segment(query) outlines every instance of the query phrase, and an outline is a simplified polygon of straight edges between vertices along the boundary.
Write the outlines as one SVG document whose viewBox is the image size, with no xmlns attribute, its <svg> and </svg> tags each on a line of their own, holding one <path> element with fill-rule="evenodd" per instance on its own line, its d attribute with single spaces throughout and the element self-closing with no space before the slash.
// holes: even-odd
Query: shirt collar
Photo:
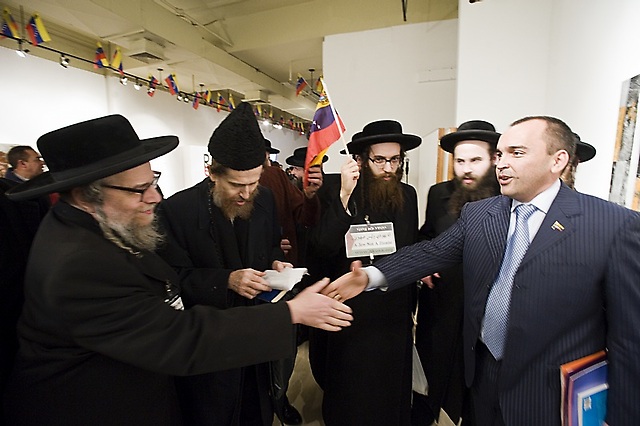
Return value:
<svg viewBox="0 0 640 426">
<path fill-rule="evenodd" d="M 531 201 L 527 203 L 523 203 L 514 199 L 511 206 L 511 212 L 513 212 L 518 205 L 523 204 L 532 204 L 539 210 L 546 214 L 557 195 L 560 189 L 561 184 L 559 178 L 548 188 L 536 196 Z"/>
</svg>

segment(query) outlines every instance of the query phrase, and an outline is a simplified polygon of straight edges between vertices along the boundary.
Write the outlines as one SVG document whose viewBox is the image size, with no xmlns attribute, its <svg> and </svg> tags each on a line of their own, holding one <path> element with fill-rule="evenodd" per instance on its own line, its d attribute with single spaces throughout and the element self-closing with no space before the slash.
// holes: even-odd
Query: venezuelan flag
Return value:
<svg viewBox="0 0 640 426">
<path fill-rule="evenodd" d="M 235 103 L 234 101 L 231 93 L 229 93 L 229 111 L 233 111 L 235 108 Z"/>
<path fill-rule="evenodd" d="M 199 102 L 201 97 L 200 93 L 196 92 L 194 95 L 194 98 L 192 104 L 193 109 L 197 110 L 199 106 L 200 102 Z"/>
<path fill-rule="evenodd" d="M 175 94 L 179 93 L 179 89 L 177 85 L 176 76 L 176 75 L 172 73 L 165 80 L 168 86 L 169 90 L 172 95 L 177 95 Z"/>
<path fill-rule="evenodd" d="M 112 61 L 112 65 L 111 63 L 112 68 L 117 69 L 121 75 L 124 75 L 123 69 L 122 54 L 120 47 L 116 47 L 114 55 Z"/>
<path fill-rule="evenodd" d="M 18 31 L 18 26 L 12 16 L 8 8 L 4 8 L 3 12 L 2 35 L 7 37 L 20 38 L 20 35 Z"/>
<path fill-rule="evenodd" d="M 307 85 L 307 83 L 305 79 L 299 74 L 298 75 L 298 79 L 296 85 L 296 96 L 298 96 Z"/>
<path fill-rule="evenodd" d="M 100 42 L 97 42 L 97 47 L 95 55 L 94 68 L 98 69 L 99 68 L 107 67 L 109 66 L 109 62 L 104 51 Z"/>
<path fill-rule="evenodd" d="M 226 104 L 226 101 L 218 91 L 217 96 L 217 104 L 216 108 L 219 113 L 221 109 L 221 106 Z"/>
<path fill-rule="evenodd" d="M 31 41 L 33 45 L 38 45 L 42 43 L 52 41 L 45 27 L 43 22 L 38 14 L 34 14 L 31 18 L 28 23 L 25 27 L 29 35 Z"/>
<path fill-rule="evenodd" d="M 147 94 L 151 97 L 153 97 L 154 96 L 157 85 L 159 82 L 153 75 L 149 75 L 149 89 L 147 92 Z"/>
<path fill-rule="evenodd" d="M 310 130 L 310 134 L 305 165 L 306 171 L 311 166 L 321 164 L 324 156 L 331 145 L 335 142 L 340 139 L 341 135 L 345 130 L 345 126 L 336 111 L 337 123 L 332 112 L 330 102 L 325 92 L 323 92 L 317 104 Z M 338 127 L 339 122 L 340 130 Z"/>
<path fill-rule="evenodd" d="M 206 90 L 205 93 L 205 103 L 206 105 L 210 105 L 211 104 L 212 94 L 209 90 Z"/>
</svg>

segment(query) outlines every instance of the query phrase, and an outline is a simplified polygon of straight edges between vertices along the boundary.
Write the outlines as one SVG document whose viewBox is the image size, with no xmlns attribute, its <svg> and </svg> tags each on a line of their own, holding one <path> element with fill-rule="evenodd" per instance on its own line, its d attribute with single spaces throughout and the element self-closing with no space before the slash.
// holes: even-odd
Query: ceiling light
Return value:
<svg viewBox="0 0 640 426">
<path fill-rule="evenodd" d="M 150 87 L 147 89 L 147 93 L 150 94 L 154 93 L 156 89 L 152 87 Z"/>
<path fill-rule="evenodd" d="M 278 123 L 274 123 L 273 126 L 274 128 L 279 130 L 283 128 L 283 126 L 282 125 Z"/>
<path fill-rule="evenodd" d="M 69 64 L 69 60 L 70 61 L 68 57 L 66 57 L 64 53 L 61 53 L 60 58 L 60 64 L 63 68 L 67 68 Z"/>
<path fill-rule="evenodd" d="M 265 119 L 262 122 L 263 126 L 269 126 L 270 124 L 269 120 Z"/>
<path fill-rule="evenodd" d="M 177 98 L 178 101 L 182 101 L 182 97 L 180 93 L 178 93 Z"/>
<path fill-rule="evenodd" d="M 127 85 L 128 79 L 126 76 L 122 76 L 120 79 L 120 83 L 125 86 Z"/>
<path fill-rule="evenodd" d="M 138 78 L 136 78 L 134 86 L 135 90 L 138 90 L 138 92 L 141 88 L 141 84 L 139 82 Z"/>
<path fill-rule="evenodd" d="M 183 99 L 185 103 L 188 103 L 189 102 L 189 98 L 188 95 L 185 95 Z"/>
</svg>

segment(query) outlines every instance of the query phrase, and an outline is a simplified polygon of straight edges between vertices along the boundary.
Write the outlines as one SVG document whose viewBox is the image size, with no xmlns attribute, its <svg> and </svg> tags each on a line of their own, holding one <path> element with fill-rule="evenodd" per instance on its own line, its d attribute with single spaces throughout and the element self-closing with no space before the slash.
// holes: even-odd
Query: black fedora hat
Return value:
<svg viewBox="0 0 640 426">
<path fill-rule="evenodd" d="M 288 165 L 300 167 L 304 167 L 306 158 L 307 151 L 307 147 L 295 148 L 293 155 L 289 156 L 285 161 Z M 322 163 L 326 162 L 330 158 L 326 155 L 324 155 Z"/>
<path fill-rule="evenodd" d="M 592 159 L 596 154 L 596 150 L 594 146 L 581 140 L 579 134 L 573 133 L 577 140 L 576 143 L 576 155 L 580 162 L 583 163 Z"/>
<path fill-rule="evenodd" d="M 453 153 L 456 144 L 461 141 L 466 140 L 476 140 L 488 142 L 495 150 L 500 134 L 495 131 L 495 127 L 490 123 L 482 120 L 473 120 L 462 123 L 455 132 L 450 133 L 442 137 L 440 141 L 440 145 L 442 149 L 450 153 Z"/>
<path fill-rule="evenodd" d="M 363 152 L 365 148 L 373 144 L 387 142 L 396 142 L 400 144 L 403 151 L 407 151 L 415 148 L 420 145 L 422 140 L 419 136 L 407 134 L 403 134 L 401 124 L 393 120 L 380 120 L 367 124 L 362 131 L 357 133 L 352 136 L 352 140 L 346 145 L 351 154 L 359 154 Z"/>
<path fill-rule="evenodd" d="M 267 152 L 270 154 L 276 154 L 280 153 L 280 150 L 273 147 L 272 148 L 271 141 L 265 138 L 264 140 L 266 152 Z"/>
<path fill-rule="evenodd" d="M 165 136 L 141 140 L 127 119 L 120 115 L 111 115 L 75 124 L 47 133 L 38 139 L 37 146 L 49 169 L 50 170 L 7 191 L 7 197 L 17 201 L 36 197 L 48 193 L 61 191 L 85 184 L 130 169 L 169 152 L 178 145 L 178 136 Z"/>
</svg>

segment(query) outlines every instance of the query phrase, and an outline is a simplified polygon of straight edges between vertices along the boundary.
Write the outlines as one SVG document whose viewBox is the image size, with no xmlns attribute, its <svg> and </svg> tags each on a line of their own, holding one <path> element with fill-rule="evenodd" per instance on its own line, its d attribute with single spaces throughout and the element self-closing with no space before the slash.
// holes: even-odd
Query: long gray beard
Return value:
<svg viewBox="0 0 640 426">
<path fill-rule="evenodd" d="M 96 208 L 96 219 L 106 239 L 132 254 L 136 255 L 140 254 L 140 250 L 155 251 L 164 240 L 164 236 L 158 231 L 157 217 L 149 224 L 144 226 L 133 226 L 130 224 L 124 224 L 110 220 L 106 216 L 104 212 L 101 208 Z"/>
</svg>

